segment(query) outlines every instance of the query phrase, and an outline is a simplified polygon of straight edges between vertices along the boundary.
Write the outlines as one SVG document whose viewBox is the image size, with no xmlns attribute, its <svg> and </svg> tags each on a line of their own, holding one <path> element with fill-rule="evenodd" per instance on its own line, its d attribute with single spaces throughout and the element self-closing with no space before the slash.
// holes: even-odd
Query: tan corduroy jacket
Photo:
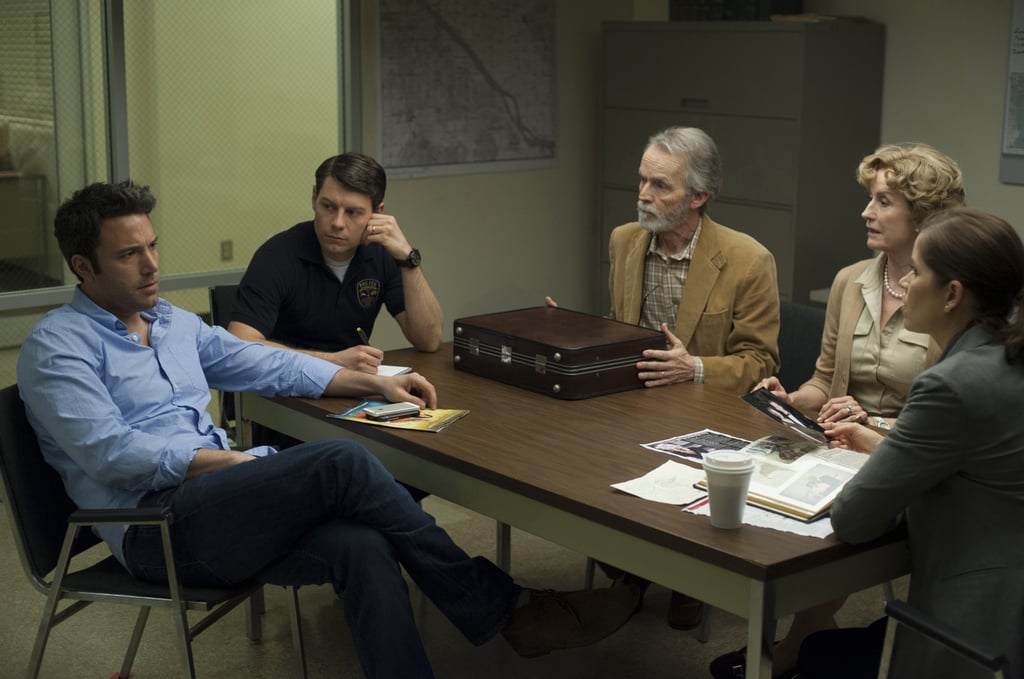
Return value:
<svg viewBox="0 0 1024 679">
<path fill-rule="evenodd" d="M 775 261 L 770 252 L 750 236 L 722 226 L 705 216 L 690 265 L 673 332 L 684 344 L 689 352 L 704 362 L 704 384 L 739 394 L 746 393 L 761 379 L 773 374 L 779 362 L 777 343 L 779 326 L 779 300 Z M 611 318 L 634 324 L 638 324 L 641 307 L 645 259 L 652 236 L 634 221 L 614 229 L 610 239 L 610 268 Z"/>
</svg>

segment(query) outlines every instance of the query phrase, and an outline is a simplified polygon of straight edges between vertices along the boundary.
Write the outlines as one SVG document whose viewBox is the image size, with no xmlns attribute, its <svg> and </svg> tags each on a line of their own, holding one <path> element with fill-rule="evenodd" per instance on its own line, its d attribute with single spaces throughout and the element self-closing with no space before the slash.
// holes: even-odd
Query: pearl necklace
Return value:
<svg viewBox="0 0 1024 679">
<path fill-rule="evenodd" d="M 901 300 L 905 297 L 906 293 L 898 293 L 890 286 L 888 270 L 888 263 L 886 263 L 883 273 L 883 283 L 885 288 L 887 292 L 895 298 Z"/>
</svg>

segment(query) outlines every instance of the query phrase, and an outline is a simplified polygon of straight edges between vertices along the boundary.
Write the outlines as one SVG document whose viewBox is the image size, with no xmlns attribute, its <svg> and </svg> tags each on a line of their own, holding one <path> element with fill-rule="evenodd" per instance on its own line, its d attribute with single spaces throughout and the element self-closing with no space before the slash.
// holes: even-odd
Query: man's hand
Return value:
<svg viewBox="0 0 1024 679">
<path fill-rule="evenodd" d="M 423 407 L 432 409 L 437 407 L 437 400 L 435 387 L 420 374 L 413 372 L 392 377 L 382 378 L 384 382 L 382 389 L 382 395 L 390 402 L 408 401 Z"/>
<path fill-rule="evenodd" d="M 391 257 L 397 260 L 406 260 L 412 248 L 401 230 L 396 220 L 393 216 L 378 212 L 371 215 L 363 234 L 363 243 L 378 243 L 382 245 Z"/>
<path fill-rule="evenodd" d="M 186 479 L 256 459 L 253 455 L 241 451 L 198 448 L 186 472 Z"/>
<path fill-rule="evenodd" d="M 867 453 L 871 453 L 878 444 L 885 439 L 882 435 L 871 429 L 862 425 L 850 422 L 834 423 L 827 422 L 823 426 L 832 446 Z"/>
<path fill-rule="evenodd" d="M 372 374 L 376 374 L 383 360 L 384 352 L 377 348 L 366 345 L 358 345 L 348 349 L 328 354 L 328 360 L 335 364 L 351 370 Z"/>
<path fill-rule="evenodd" d="M 662 323 L 661 329 L 666 338 L 667 350 L 645 350 L 642 355 L 646 360 L 637 363 L 638 377 L 645 382 L 645 387 L 653 387 L 694 380 L 695 363 L 693 358 L 686 349 L 682 341 L 669 330 L 666 323 Z"/>
</svg>

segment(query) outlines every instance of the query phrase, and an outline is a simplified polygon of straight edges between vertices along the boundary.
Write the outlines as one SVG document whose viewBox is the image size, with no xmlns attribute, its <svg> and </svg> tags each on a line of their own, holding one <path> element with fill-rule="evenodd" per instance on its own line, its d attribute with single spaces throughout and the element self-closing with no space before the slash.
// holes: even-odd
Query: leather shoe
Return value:
<svg viewBox="0 0 1024 679">
<path fill-rule="evenodd" d="M 736 651 L 726 653 L 712 660 L 709 666 L 710 673 L 716 679 L 745 679 L 746 646 Z M 773 679 L 797 679 L 796 670 L 792 670 L 778 674 L 773 673 Z"/>
<path fill-rule="evenodd" d="M 530 658 L 545 655 L 554 650 L 590 645 L 612 634 L 628 621 L 636 609 L 640 596 L 639 590 L 631 586 L 606 589 L 565 592 L 530 590 L 530 601 L 514 610 L 502 633 L 509 645 L 521 656 Z"/>
<path fill-rule="evenodd" d="M 672 592 L 667 615 L 667 622 L 670 627 L 680 630 L 691 630 L 699 626 L 702 616 L 704 604 L 700 601 L 684 594 L 677 592 Z"/>
</svg>

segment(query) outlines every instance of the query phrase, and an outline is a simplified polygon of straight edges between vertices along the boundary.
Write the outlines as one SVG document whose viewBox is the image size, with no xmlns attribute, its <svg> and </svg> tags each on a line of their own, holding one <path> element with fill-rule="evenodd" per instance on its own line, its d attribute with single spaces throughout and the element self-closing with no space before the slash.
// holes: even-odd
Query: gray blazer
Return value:
<svg viewBox="0 0 1024 679">
<path fill-rule="evenodd" d="M 985 327 L 973 326 L 955 340 L 937 364 L 915 379 L 894 431 L 875 449 L 867 463 L 841 492 L 830 513 L 837 536 L 847 542 L 866 542 L 892 528 L 905 512 L 911 553 L 910 603 L 976 640 L 1010 656 L 1012 677 L 1024 678 L 1024 363 L 1008 363 L 1002 346 Z M 905 633 L 896 644 L 894 663 L 897 677 L 964 677 L 964 670 L 932 647 Z"/>
</svg>

